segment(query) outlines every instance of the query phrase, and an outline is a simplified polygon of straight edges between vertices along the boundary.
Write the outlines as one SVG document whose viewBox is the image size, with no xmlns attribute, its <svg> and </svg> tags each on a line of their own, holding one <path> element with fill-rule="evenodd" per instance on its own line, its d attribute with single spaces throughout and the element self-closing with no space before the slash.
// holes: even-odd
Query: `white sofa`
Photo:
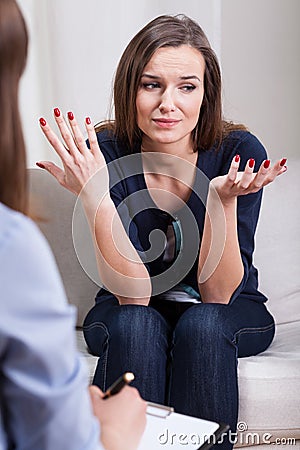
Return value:
<svg viewBox="0 0 300 450">
<path fill-rule="evenodd" d="M 239 427 L 240 432 L 237 440 L 236 447 L 253 445 L 251 450 L 266 450 L 272 442 L 277 450 L 300 448 L 300 238 L 299 234 L 300 214 L 300 160 L 289 162 L 289 171 L 265 190 L 262 209 L 256 239 L 257 245 L 254 260 L 260 274 L 260 289 L 269 297 L 268 306 L 275 317 L 277 325 L 275 338 L 269 349 L 261 355 L 240 359 L 238 367 L 240 400 Z M 85 221 L 76 214 L 75 239 L 75 252 L 72 234 L 72 219 L 76 198 L 64 189 L 49 175 L 41 169 L 29 169 L 31 199 L 36 215 L 44 220 L 39 224 L 53 250 L 65 287 L 69 301 L 78 308 L 77 332 L 78 346 L 89 367 L 91 380 L 98 359 L 88 353 L 80 328 L 87 312 L 93 304 L 98 287 L 89 277 L 78 260 L 76 252 L 81 254 L 80 241 L 86 257 L 93 259 L 93 250 Z"/>
</svg>

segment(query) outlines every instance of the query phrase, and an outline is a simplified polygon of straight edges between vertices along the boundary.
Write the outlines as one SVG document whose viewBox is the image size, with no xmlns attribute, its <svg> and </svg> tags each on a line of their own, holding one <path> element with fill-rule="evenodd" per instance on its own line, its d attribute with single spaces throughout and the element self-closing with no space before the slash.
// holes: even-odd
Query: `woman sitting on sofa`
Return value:
<svg viewBox="0 0 300 450">
<path fill-rule="evenodd" d="M 55 177 L 65 187 L 81 197 L 95 240 L 100 275 L 104 285 L 85 321 L 85 336 L 90 349 L 100 357 L 93 382 L 104 389 L 121 370 L 131 370 L 138 374 L 136 385 L 146 400 L 173 405 L 178 412 L 229 424 L 235 432 L 238 412 L 237 358 L 264 352 L 274 337 L 274 321 L 265 304 L 267 299 L 258 289 L 257 271 L 252 263 L 255 232 L 261 203 L 262 189 L 286 171 L 285 157 L 271 165 L 261 142 L 241 125 L 235 125 L 222 120 L 220 67 L 202 28 L 186 16 L 162 16 L 153 20 L 134 36 L 122 55 L 115 77 L 114 88 L 115 120 L 102 125 L 96 133 L 89 117 L 85 123 L 90 149 L 86 144 L 73 112 L 69 112 L 67 122 L 57 107 L 54 113 L 63 144 L 43 117 L 40 121 L 42 130 L 63 162 L 63 170 L 48 161 L 37 163 Z M 223 449 L 231 449 L 232 443 L 227 439 L 219 446 Z"/>
</svg>

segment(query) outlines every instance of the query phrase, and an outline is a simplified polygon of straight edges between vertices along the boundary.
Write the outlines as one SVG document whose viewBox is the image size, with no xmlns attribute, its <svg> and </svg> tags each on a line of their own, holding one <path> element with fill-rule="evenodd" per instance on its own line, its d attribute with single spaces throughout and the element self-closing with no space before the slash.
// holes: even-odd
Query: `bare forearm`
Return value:
<svg viewBox="0 0 300 450">
<path fill-rule="evenodd" d="M 255 162 L 251 157 L 247 162 L 244 172 L 239 172 L 240 156 L 236 155 L 232 160 L 228 173 L 214 178 L 210 183 L 205 222 L 199 258 L 198 277 L 199 290 L 203 301 L 208 302 L 228 303 L 232 295 L 242 280 L 244 273 L 244 269 L 241 257 L 237 231 L 237 198 L 241 195 L 246 195 L 257 192 L 264 186 L 270 183 L 279 175 L 286 171 L 285 158 L 276 162 L 271 168 L 270 161 L 266 160 L 261 164 L 257 173 L 254 172 Z"/>
<path fill-rule="evenodd" d="M 132 244 L 126 233 L 114 204 L 107 193 L 98 204 L 89 195 L 80 197 L 93 235 L 99 274 L 102 281 L 107 289 L 111 291 L 118 299 L 121 304 L 137 304 L 148 305 L 151 294 L 151 282 L 146 268 Z"/>
<path fill-rule="evenodd" d="M 207 209 L 199 257 L 198 276 L 199 289 L 203 302 L 207 302 L 228 303 L 233 293 L 240 283 L 242 279 L 244 270 L 240 252 L 237 231 L 236 198 L 224 206 L 221 203 L 214 192 L 210 192 L 207 201 Z"/>
</svg>

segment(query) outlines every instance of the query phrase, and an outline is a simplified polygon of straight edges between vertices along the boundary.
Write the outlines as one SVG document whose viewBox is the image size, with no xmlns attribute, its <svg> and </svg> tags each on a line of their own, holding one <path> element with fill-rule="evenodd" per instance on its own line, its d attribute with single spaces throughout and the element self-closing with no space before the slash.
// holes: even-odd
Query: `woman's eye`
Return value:
<svg viewBox="0 0 300 450">
<path fill-rule="evenodd" d="M 158 83 L 143 83 L 143 85 L 142 85 L 145 89 L 152 90 L 156 88 L 159 88 L 160 87 Z"/>
<path fill-rule="evenodd" d="M 196 87 L 197 86 L 191 85 L 185 85 L 180 88 L 185 92 L 189 92 L 193 91 Z"/>
</svg>

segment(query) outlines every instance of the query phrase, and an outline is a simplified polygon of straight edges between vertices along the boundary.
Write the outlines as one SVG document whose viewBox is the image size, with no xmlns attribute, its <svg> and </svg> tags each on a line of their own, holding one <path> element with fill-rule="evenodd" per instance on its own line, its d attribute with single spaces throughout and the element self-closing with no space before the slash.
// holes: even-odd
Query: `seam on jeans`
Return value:
<svg viewBox="0 0 300 450">
<path fill-rule="evenodd" d="M 96 328 L 100 328 L 104 330 L 106 333 L 106 337 L 107 349 L 103 354 L 103 367 L 104 371 L 103 380 L 103 388 L 104 392 L 106 389 L 107 369 L 108 358 L 109 346 L 109 341 L 110 334 L 108 329 L 106 325 L 102 322 L 93 322 L 93 323 L 87 326 L 82 327 L 85 331 L 89 331 Z M 98 357 L 98 362 L 101 357 L 99 355 Z"/>
<path fill-rule="evenodd" d="M 92 330 L 94 328 L 100 328 L 104 329 L 107 333 L 109 336 L 109 332 L 108 329 L 104 323 L 100 322 L 93 322 L 93 323 L 89 325 L 83 326 L 83 330 Z"/>
<path fill-rule="evenodd" d="M 275 327 L 275 324 L 273 323 L 269 325 L 264 327 L 245 328 L 243 328 L 238 331 L 234 334 L 233 341 L 232 341 L 235 345 L 236 343 L 236 339 L 239 335 L 249 333 L 263 333 L 268 331 Z"/>
<path fill-rule="evenodd" d="M 107 349 L 104 354 L 104 358 L 103 365 L 104 370 L 103 383 L 104 390 L 105 392 L 107 388 L 106 384 L 107 376 L 107 367 L 108 361 L 109 343 L 109 339 L 107 339 Z"/>
</svg>

